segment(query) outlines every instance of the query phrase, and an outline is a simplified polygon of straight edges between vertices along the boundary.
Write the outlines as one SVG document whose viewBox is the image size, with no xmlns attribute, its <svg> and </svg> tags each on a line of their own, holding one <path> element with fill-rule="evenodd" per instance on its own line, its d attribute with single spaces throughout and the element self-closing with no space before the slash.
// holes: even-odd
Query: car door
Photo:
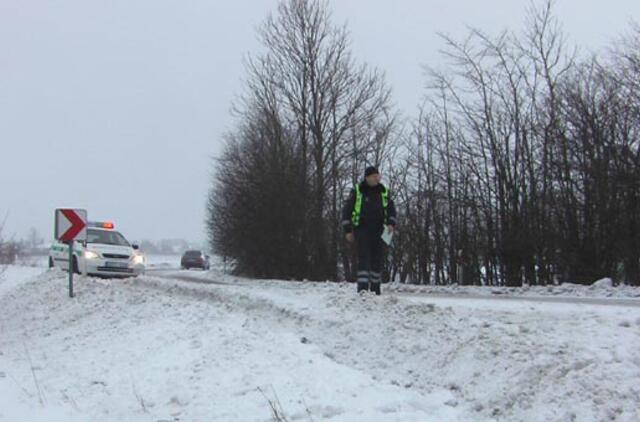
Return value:
<svg viewBox="0 0 640 422">
<path fill-rule="evenodd" d="M 54 241 L 51 248 L 51 255 L 54 261 L 54 266 L 62 269 L 66 269 L 66 263 L 62 260 L 64 260 L 64 245 L 57 241 Z"/>
</svg>

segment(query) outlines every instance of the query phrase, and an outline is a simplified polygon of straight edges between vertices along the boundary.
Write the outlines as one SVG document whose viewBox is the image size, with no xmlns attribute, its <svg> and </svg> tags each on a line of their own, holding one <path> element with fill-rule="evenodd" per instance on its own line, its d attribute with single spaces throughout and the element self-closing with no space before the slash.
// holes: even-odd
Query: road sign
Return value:
<svg viewBox="0 0 640 422">
<path fill-rule="evenodd" d="M 67 243 L 69 249 L 67 266 L 69 277 L 69 297 L 74 298 L 73 285 L 73 274 L 76 269 L 74 266 L 73 245 L 74 241 L 87 241 L 87 211 L 83 209 L 56 209 L 55 216 L 55 237 L 58 241 Z"/>
<path fill-rule="evenodd" d="M 55 228 L 55 235 L 56 239 L 62 242 L 82 241 L 86 241 L 87 235 L 87 211 L 83 209 L 56 209 Z"/>
</svg>

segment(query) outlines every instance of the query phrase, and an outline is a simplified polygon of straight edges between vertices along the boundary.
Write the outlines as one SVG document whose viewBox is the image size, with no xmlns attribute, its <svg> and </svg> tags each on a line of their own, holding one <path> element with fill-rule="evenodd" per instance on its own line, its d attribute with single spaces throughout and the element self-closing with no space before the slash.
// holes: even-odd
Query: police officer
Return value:
<svg viewBox="0 0 640 422">
<path fill-rule="evenodd" d="M 346 240 L 350 243 L 356 241 L 358 253 L 357 292 L 368 290 L 380 295 L 381 274 L 383 251 L 383 241 L 381 236 L 386 225 L 391 232 L 395 229 L 396 219 L 396 213 L 394 203 L 389 194 L 389 190 L 380 182 L 381 176 L 375 166 L 366 167 L 364 180 L 353 188 L 343 210 L 342 223 L 346 236 Z"/>
</svg>

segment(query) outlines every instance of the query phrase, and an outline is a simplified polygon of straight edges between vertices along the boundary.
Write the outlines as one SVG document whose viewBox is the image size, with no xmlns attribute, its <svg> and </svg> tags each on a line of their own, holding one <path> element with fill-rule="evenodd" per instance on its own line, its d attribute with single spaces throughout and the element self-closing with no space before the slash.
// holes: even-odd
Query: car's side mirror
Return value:
<svg viewBox="0 0 640 422">
<path fill-rule="evenodd" d="M 134 243 L 133 245 L 132 243 L 132 247 L 134 250 L 138 250 L 139 249 L 139 245 Z"/>
</svg>

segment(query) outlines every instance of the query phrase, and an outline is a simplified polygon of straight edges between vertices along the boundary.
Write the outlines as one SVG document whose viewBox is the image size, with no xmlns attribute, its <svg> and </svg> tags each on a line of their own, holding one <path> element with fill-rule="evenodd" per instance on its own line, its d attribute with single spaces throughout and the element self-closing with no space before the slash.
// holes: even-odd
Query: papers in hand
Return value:
<svg viewBox="0 0 640 422">
<path fill-rule="evenodd" d="M 385 226 L 381 237 L 384 242 L 388 245 L 390 246 L 393 235 L 394 234 L 390 231 L 388 226 Z"/>
</svg>

